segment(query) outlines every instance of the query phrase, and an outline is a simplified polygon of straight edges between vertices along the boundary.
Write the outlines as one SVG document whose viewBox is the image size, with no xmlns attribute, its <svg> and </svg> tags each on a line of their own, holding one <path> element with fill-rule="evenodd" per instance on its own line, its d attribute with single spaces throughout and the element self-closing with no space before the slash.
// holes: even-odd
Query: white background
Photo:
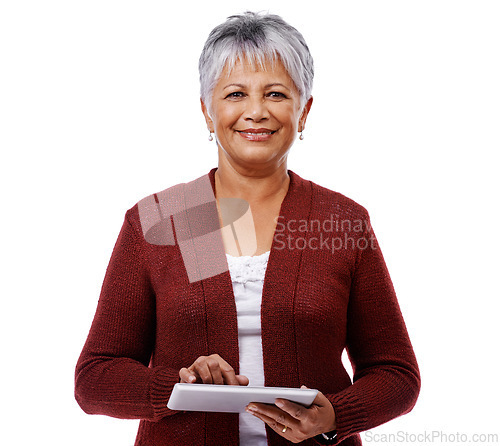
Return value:
<svg viewBox="0 0 500 446">
<path fill-rule="evenodd" d="M 2 445 L 133 445 L 138 422 L 84 414 L 73 398 L 73 370 L 89 329 L 108 261 L 126 211 L 145 195 L 199 177 L 217 165 L 216 146 L 207 140 L 208 133 L 199 106 L 197 61 L 208 32 L 228 16 L 249 9 L 276 12 L 303 33 L 315 60 L 314 102 L 304 134 L 305 140 L 295 142 L 287 167 L 307 179 L 345 194 L 368 208 L 388 265 L 421 369 L 423 387 L 414 411 L 371 432 L 375 433 L 499 433 L 498 425 L 499 204 L 498 153 L 500 146 L 500 3 L 480 0 L 358 1 L 309 2 L 241 0 L 211 2 L 123 1 L 33 1 L 13 0 L 0 3 L 0 104 L 2 267 L 1 349 Z"/>
</svg>

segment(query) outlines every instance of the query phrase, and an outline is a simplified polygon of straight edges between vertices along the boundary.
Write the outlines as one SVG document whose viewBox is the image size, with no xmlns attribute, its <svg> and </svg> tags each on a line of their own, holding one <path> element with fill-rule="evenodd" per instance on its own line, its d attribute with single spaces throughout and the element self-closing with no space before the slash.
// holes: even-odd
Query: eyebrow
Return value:
<svg viewBox="0 0 500 446">
<path fill-rule="evenodd" d="M 265 85 L 265 89 L 275 86 L 281 86 L 287 90 L 290 91 L 290 89 L 283 84 L 279 83 L 272 83 Z M 236 83 L 232 83 L 225 86 L 224 89 L 231 87 L 245 88 L 245 85 Z"/>
</svg>

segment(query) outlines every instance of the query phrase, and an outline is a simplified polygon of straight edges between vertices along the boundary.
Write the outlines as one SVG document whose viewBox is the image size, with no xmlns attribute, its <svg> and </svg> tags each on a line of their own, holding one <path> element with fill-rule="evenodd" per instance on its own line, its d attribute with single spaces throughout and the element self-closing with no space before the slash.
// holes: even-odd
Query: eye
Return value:
<svg viewBox="0 0 500 446">
<path fill-rule="evenodd" d="M 236 91 L 231 93 L 226 96 L 226 99 L 238 99 L 243 97 L 244 95 L 244 93 L 240 91 Z"/>
<path fill-rule="evenodd" d="M 268 94 L 269 97 L 273 99 L 286 99 L 287 97 L 284 93 L 276 91 L 273 91 Z"/>
</svg>

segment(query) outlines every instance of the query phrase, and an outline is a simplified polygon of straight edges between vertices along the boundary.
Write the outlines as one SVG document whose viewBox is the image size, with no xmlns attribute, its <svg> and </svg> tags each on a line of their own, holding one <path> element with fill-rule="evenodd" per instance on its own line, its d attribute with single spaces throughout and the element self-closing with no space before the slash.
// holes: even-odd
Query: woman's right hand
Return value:
<svg viewBox="0 0 500 446">
<path fill-rule="evenodd" d="M 234 369 L 223 359 L 217 354 L 213 354 L 209 356 L 199 356 L 192 365 L 186 368 L 182 368 L 179 372 L 180 380 L 181 383 L 197 383 L 227 385 L 240 385 L 247 386 L 250 380 L 244 375 L 236 375 Z"/>
</svg>

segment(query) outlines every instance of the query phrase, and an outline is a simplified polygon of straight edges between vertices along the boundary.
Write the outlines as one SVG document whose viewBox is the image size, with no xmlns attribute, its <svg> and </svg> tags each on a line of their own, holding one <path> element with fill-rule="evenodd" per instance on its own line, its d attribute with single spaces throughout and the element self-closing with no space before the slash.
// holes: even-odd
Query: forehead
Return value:
<svg viewBox="0 0 500 446">
<path fill-rule="evenodd" d="M 282 62 L 278 59 L 273 61 L 266 59 L 261 62 L 245 59 L 238 58 L 232 67 L 228 62 L 224 68 L 219 79 L 219 85 L 237 81 L 242 84 L 263 81 L 267 83 L 270 81 L 282 83 L 295 89 L 293 81 L 289 75 Z"/>
</svg>

